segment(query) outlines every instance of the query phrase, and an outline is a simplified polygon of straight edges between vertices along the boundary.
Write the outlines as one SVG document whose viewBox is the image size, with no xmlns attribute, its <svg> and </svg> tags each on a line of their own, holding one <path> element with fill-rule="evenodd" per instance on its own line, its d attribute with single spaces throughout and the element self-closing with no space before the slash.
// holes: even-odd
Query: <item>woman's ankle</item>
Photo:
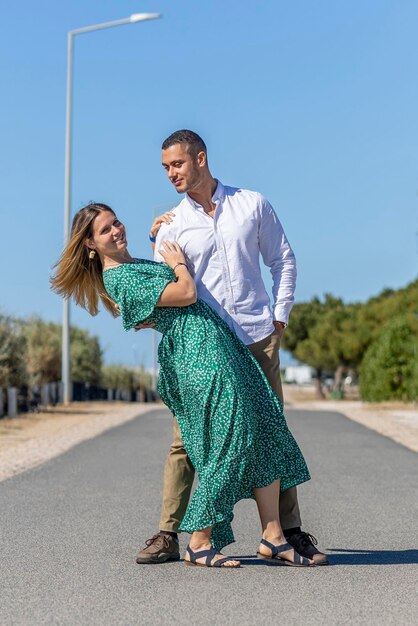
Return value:
<svg viewBox="0 0 418 626">
<path fill-rule="evenodd" d="M 281 541 L 283 543 L 285 540 L 282 528 L 278 519 L 273 519 L 265 525 L 262 538 L 272 543 L 276 544 Z"/>
<path fill-rule="evenodd" d="M 278 531 L 264 531 L 262 537 L 265 540 L 273 544 L 274 545 L 278 545 L 286 542 L 286 540 L 282 532 Z"/>
<path fill-rule="evenodd" d="M 206 550 L 206 548 L 211 548 L 212 546 L 210 542 L 210 541 L 195 540 L 191 539 L 190 538 L 189 545 L 192 550 Z"/>
<path fill-rule="evenodd" d="M 202 532 L 192 533 L 189 543 L 190 548 L 194 551 L 209 549 L 213 546 L 211 546 L 210 535 L 203 534 Z"/>
</svg>

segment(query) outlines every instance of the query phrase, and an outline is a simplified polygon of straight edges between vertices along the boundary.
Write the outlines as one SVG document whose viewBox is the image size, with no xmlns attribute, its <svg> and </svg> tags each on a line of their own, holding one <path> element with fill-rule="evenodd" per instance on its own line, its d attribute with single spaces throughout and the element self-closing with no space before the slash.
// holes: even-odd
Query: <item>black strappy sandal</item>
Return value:
<svg viewBox="0 0 418 626">
<path fill-rule="evenodd" d="M 228 561 L 237 560 L 231 557 L 225 557 L 216 561 L 212 565 L 212 559 L 217 555 L 221 553 L 215 548 L 194 552 L 188 545 L 187 552 L 190 557 L 190 561 L 184 560 L 185 565 L 190 566 L 215 567 L 220 568 L 222 564 Z M 206 563 L 196 563 L 197 559 L 206 557 Z M 228 567 L 228 569 L 235 569 L 240 567 L 240 565 Z"/>
<path fill-rule="evenodd" d="M 291 545 L 287 543 L 277 546 L 264 539 L 259 542 L 267 547 L 271 550 L 271 556 L 267 556 L 257 551 L 257 558 L 264 560 L 278 562 L 282 565 L 297 567 L 310 567 L 316 565 L 310 562 L 310 560 L 298 554 Z M 280 553 L 284 552 L 290 550 L 294 550 L 293 562 L 280 556 Z"/>
</svg>

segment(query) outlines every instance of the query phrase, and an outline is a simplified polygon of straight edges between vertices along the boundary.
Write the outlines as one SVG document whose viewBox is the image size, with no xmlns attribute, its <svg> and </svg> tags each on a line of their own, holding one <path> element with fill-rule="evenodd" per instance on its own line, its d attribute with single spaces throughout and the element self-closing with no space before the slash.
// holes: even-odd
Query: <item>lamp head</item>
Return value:
<svg viewBox="0 0 418 626">
<path fill-rule="evenodd" d="M 132 14 L 129 19 L 131 23 L 134 23 L 142 21 L 157 19 L 162 17 L 161 14 L 157 13 L 135 13 L 137 14 Z"/>
</svg>

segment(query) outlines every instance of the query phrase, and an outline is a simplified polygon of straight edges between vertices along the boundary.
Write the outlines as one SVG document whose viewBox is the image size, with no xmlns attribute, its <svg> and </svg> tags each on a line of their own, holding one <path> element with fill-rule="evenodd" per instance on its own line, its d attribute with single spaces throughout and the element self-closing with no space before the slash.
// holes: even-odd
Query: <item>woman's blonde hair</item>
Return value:
<svg viewBox="0 0 418 626">
<path fill-rule="evenodd" d="M 102 274 L 102 264 L 97 252 L 92 259 L 88 256 L 90 251 L 86 245 L 86 239 L 93 237 L 93 224 L 96 217 L 103 212 L 110 212 L 116 215 L 109 205 L 98 203 L 91 203 L 78 211 L 73 219 L 70 238 L 68 243 L 65 247 L 59 260 L 54 266 L 56 272 L 50 281 L 52 290 L 66 298 L 72 297 L 76 303 L 88 311 L 93 316 L 99 312 L 98 304 L 100 299 L 107 310 L 115 317 L 119 314 L 114 301 L 110 298 L 105 289 Z"/>
</svg>

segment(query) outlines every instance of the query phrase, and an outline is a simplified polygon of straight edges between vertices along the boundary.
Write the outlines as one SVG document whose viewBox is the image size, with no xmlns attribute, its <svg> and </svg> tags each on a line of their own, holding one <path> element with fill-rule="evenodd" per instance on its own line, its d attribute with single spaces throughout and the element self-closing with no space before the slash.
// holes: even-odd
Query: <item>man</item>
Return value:
<svg viewBox="0 0 418 626">
<path fill-rule="evenodd" d="M 164 239 L 178 241 L 187 259 L 189 268 L 195 280 L 198 296 L 212 307 L 248 347 L 261 366 L 270 384 L 283 403 L 279 364 L 279 346 L 294 300 L 296 273 L 295 257 L 279 221 L 270 203 L 259 193 L 225 186 L 211 175 L 208 165 L 206 146 L 200 136 L 189 130 L 180 130 L 169 136 L 162 145 L 162 163 L 169 179 L 179 193 L 187 194 L 176 208 L 155 220 L 151 228 L 150 239 L 155 244 L 154 257 L 156 261 L 164 261 L 158 252 Z M 159 563 L 180 558 L 177 532 L 187 507 L 194 476 L 194 470 L 183 446 L 176 418 L 174 416 L 173 441 L 165 464 L 160 531 L 146 542 L 146 547 L 137 556 L 137 563 Z M 286 538 L 298 553 L 322 565 L 328 563 L 327 556 L 317 550 L 315 537 L 302 531 L 296 488 L 291 488 L 280 495 L 280 519 Z M 273 312 L 261 275 L 259 263 L 260 254 L 271 272 L 273 280 Z"/>
</svg>

